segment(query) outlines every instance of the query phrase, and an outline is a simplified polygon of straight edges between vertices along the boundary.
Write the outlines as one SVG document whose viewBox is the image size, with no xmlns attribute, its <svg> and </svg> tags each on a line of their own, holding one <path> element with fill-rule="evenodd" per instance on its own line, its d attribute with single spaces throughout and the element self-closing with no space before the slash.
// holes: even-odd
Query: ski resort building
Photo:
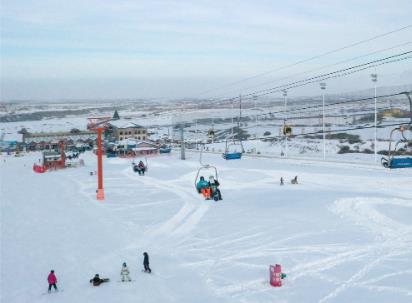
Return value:
<svg viewBox="0 0 412 303">
<path fill-rule="evenodd" d="M 97 136 L 95 132 L 87 131 L 78 131 L 74 132 L 53 132 L 27 133 L 23 134 L 23 142 L 26 146 L 28 150 L 33 150 L 56 149 L 59 145 L 62 141 L 66 146 L 71 145 L 81 144 L 92 145 L 96 140 Z"/>
<path fill-rule="evenodd" d="M 126 123 L 123 121 L 111 121 L 109 124 L 108 135 L 110 141 L 117 141 L 117 142 L 129 139 L 133 139 L 141 141 L 144 141 L 148 139 L 147 129 L 140 125 L 130 122 Z"/>
</svg>

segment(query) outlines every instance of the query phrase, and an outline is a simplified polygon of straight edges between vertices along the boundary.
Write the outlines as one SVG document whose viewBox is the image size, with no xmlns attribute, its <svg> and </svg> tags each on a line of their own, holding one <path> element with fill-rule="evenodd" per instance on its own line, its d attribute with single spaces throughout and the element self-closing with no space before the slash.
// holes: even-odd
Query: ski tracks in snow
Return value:
<svg viewBox="0 0 412 303">
<path fill-rule="evenodd" d="M 210 205 L 199 199 L 199 196 L 192 188 L 188 189 L 180 185 L 176 184 L 176 180 L 170 180 L 164 181 L 159 179 L 155 179 L 148 176 L 138 176 L 129 168 L 123 170 L 123 174 L 129 178 L 143 183 L 145 187 L 157 188 L 163 191 L 168 191 L 175 195 L 183 202 L 183 206 L 181 208 L 176 214 L 166 221 L 160 224 L 160 226 L 149 231 L 149 236 L 154 237 L 165 234 L 169 237 L 170 235 L 181 236 L 190 232 L 200 221 L 209 209 Z"/>
</svg>

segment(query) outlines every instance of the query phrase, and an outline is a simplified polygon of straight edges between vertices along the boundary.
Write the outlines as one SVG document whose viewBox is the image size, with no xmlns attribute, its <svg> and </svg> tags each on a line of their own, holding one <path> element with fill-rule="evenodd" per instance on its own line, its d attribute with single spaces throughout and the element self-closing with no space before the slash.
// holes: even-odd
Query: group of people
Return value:
<svg viewBox="0 0 412 303">
<path fill-rule="evenodd" d="M 50 293 L 53 287 L 56 292 L 58 291 L 57 284 L 57 278 L 54 272 L 54 270 L 51 270 L 47 278 L 48 284 L 49 284 L 48 288 L 48 292 Z M 120 273 L 121 277 L 121 282 L 131 282 L 130 272 L 127 266 L 126 262 L 124 262 L 121 269 Z M 95 275 L 89 282 L 94 286 L 98 286 L 102 284 L 103 283 L 108 282 L 111 280 L 108 278 L 101 278 L 99 274 L 95 274 Z M 144 259 L 143 260 L 144 272 L 148 273 L 152 273 L 149 265 L 149 256 L 147 252 L 144 252 L 143 255 Z"/>
<path fill-rule="evenodd" d="M 216 179 L 212 176 L 209 177 L 209 181 L 206 181 L 204 177 L 202 175 L 196 185 L 196 188 L 199 194 L 202 194 L 205 198 L 207 200 L 214 199 L 215 201 L 222 200 L 222 196 L 219 188 L 220 184 Z"/>
<path fill-rule="evenodd" d="M 297 176 L 296 176 L 291 180 L 291 184 L 298 184 Z M 280 179 L 280 185 L 284 185 L 284 180 L 282 176 Z"/>
<path fill-rule="evenodd" d="M 134 172 L 138 172 L 140 176 L 141 175 L 144 175 L 147 169 L 148 168 L 144 165 L 143 161 L 139 161 L 139 163 L 137 164 L 133 163 L 133 168 Z"/>
</svg>

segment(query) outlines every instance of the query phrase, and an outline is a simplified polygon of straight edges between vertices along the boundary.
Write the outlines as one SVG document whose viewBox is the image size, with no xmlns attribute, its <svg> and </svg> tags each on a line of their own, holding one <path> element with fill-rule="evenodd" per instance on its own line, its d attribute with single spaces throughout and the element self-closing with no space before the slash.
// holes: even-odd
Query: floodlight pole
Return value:
<svg viewBox="0 0 412 303">
<path fill-rule="evenodd" d="M 371 74 L 371 79 L 374 84 L 374 160 L 376 163 L 377 159 L 377 74 L 375 73 L 376 74 Z"/>
<path fill-rule="evenodd" d="M 258 138 L 257 140 L 258 136 L 257 131 L 258 117 L 256 105 L 258 96 L 257 98 L 256 94 L 254 97 L 253 95 L 254 103 L 254 107 L 256 115 L 255 116 L 255 152 L 257 155 L 258 143 Z"/>
<path fill-rule="evenodd" d="M 322 91 L 322 124 L 323 142 L 323 158 L 325 161 L 326 157 L 326 150 L 325 125 L 325 95 L 326 83 L 320 83 L 320 87 Z"/>
<path fill-rule="evenodd" d="M 285 89 L 286 90 L 282 90 L 284 99 L 284 127 L 286 127 L 287 119 L 287 90 Z M 285 148 L 285 157 L 287 157 L 288 153 L 288 148 L 287 135 L 286 133 L 284 134 Z M 285 132 L 285 128 L 284 130 L 283 128 L 283 132 Z"/>
</svg>

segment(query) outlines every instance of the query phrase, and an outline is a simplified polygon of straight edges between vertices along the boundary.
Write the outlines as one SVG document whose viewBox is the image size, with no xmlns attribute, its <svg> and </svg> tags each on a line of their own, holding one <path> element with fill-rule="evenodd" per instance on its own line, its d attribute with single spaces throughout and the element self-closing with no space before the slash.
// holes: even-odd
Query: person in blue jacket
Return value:
<svg viewBox="0 0 412 303">
<path fill-rule="evenodd" d="M 201 193 L 201 190 L 209 187 L 209 183 L 205 180 L 203 176 L 201 176 L 199 180 L 199 181 L 196 186 L 198 193 Z"/>
</svg>

